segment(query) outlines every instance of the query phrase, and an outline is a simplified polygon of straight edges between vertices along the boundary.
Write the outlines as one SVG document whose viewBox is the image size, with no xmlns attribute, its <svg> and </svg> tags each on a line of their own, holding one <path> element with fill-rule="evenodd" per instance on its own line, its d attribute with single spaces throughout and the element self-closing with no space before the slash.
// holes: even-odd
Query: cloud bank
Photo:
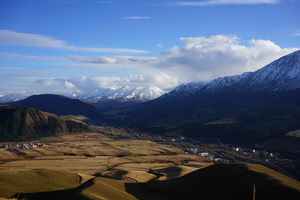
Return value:
<svg viewBox="0 0 300 200">
<path fill-rule="evenodd" d="M 178 78 L 170 76 L 164 73 L 159 73 L 155 74 L 148 74 L 132 75 L 123 78 L 119 77 L 110 77 L 100 76 L 96 75 L 88 77 L 84 76 L 78 77 L 63 78 L 49 79 L 42 79 L 38 80 L 30 85 L 36 90 L 29 91 L 27 92 L 39 93 L 39 91 L 43 91 L 43 93 L 52 93 L 73 94 L 80 95 L 89 94 L 95 91 L 109 88 L 114 89 L 120 88 L 124 86 L 128 86 L 134 88 L 139 87 L 156 86 L 160 88 L 165 89 L 173 88 L 178 85 Z"/>
<path fill-rule="evenodd" d="M 121 53 L 148 53 L 148 51 L 131 49 L 123 49 L 103 48 L 81 47 L 71 45 L 67 44 L 67 42 L 60 40 L 47 36 L 37 34 L 21 33 L 9 30 L 0 30 L 0 45 L 21 46 L 29 47 L 46 48 L 52 48 L 64 50 L 69 51 L 93 52 L 100 52 Z"/>
<path fill-rule="evenodd" d="M 139 67 L 143 66 L 146 72 L 144 73 L 151 73 L 151 69 L 160 70 L 168 74 L 178 77 L 181 81 L 186 82 L 198 80 L 205 81 L 224 76 L 242 74 L 240 73 L 258 70 L 273 61 L 283 56 L 300 49 L 297 48 L 282 48 L 271 41 L 267 40 L 257 40 L 253 39 L 249 41 L 244 45 L 240 44 L 240 40 L 237 36 L 215 35 L 210 37 L 186 37 L 179 38 L 183 45 L 182 47 L 175 46 L 167 50 L 160 53 L 157 57 L 119 56 L 99 56 L 89 57 L 70 55 L 66 56 L 69 60 L 83 63 L 104 64 L 111 64 L 122 65 L 129 64 L 133 67 Z"/>
<path fill-rule="evenodd" d="M 153 62 L 158 59 L 154 57 L 148 57 L 128 56 L 97 56 L 89 57 L 73 55 L 66 55 L 65 57 L 71 61 L 87 63 L 102 64 L 143 64 Z"/>
<path fill-rule="evenodd" d="M 46 67 L 42 69 L 28 69 L 12 66 L 2 66 L 1 69 L 6 71 L 0 74 L 3 82 L 13 79 L 13 82 L 18 79 L 26 78 L 26 81 L 18 82 L 20 84 L 5 85 L 5 88 L 0 88 L 0 95 L 21 91 L 27 91 L 33 93 L 56 93 L 65 94 L 70 93 L 83 94 L 88 93 L 101 88 L 119 88 L 123 86 L 137 87 L 142 86 L 146 87 L 152 85 L 164 89 L 173 88 L 179 84 L 194 81 L 208 81 L 220 77 L 232 75 L 237 75 L 246 72 L 258 70 L 273 61 L 283 56 L 298 50 L 300 48 L 282 48 L 271 41 L 254 39 L 247 41 L 243 41 L 235 35 L 215 35 L 208 37 L 184 37 L 180 38 L 181 44 L 161 52 L 156 56 L 151 57 L 139 56 L 127 56 L 123 55 L 113 56 L 106 56 L 102 55 L 96 56 L 68 55 L 60 57 L 54 57 L 26 55 L 11 53 L 1 53 L 0 57 L 6 59 L 36 60 L 40 62 L 45 61 L 46 65 L 51 61 L 58 61 L 60 62 L 51 63 L 51 67 L 53 64 L 66 67 L 62 69 Z M 9 36 L 5 39 L 0 39 L 0 44 L 5 45 L 17 45 L 41 47 L 52 46 L 54 48 L 67 45 L 64 42 L 48 37 L 33 35 L 29 35 L 19 38 L 19 33 L 14 36 Z M 111 77 L 98 75 L 104 71 L 111 73 L 117 74 Z M 70 77 L 56 78 L 62 76 L 61 72 Z M 14 37 L 18 41 L 10 40 Z M 84 74 L 90 74 L 92 75 L 80 76 Z"/>
</svg>

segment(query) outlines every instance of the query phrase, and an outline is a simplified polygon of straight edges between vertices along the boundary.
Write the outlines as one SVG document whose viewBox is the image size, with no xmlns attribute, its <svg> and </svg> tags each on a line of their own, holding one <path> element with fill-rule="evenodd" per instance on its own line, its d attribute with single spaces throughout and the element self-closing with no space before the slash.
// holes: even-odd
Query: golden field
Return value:
<svg viewBox="0 0 300 200">
<path fill-rule="evenodd" d="M 30 198 L 25 196 L 27 194 L 74 189 L 85 183 L 88 179 L 93 181 L 92 186 L 83 190 L 82 194 L 92 199 L 103 199 L 105 195 L 109 193 L 106 187 L 110 188 L 112 194 L 117 195 L 116 191 L 121 192 L 121 199 L 129 195 L 121 186 L 126 182 L 146 182 L 157 178 L 157 176 L 151 172 L 158 172 L 163 169 L 161 179 L 168 179 L 167 167 L 180 166 L 184 168 L 180 175 L 196 170 L 198 168 L 188 166 L 190 162 L 195 162 L 204 167 L 208 164 L 206 159 L 198 156 L 186 155 L 182 150 L 166 145 L 160 145 L 150 141 L 144 140 L 113 140 L 113 137 L 109 137 L 98 133 L 94 134 L 80 134 L 67 136 L 44 138 L 41 140 L 48 145 L 24 150 L 16 150 L 12 151 L 4 150 L 0 151 L 0 197 L 4 198 L 19 197 Z M 111 188 L 110 184 L 116 184 L 117 182 L 121 188 Z M 90 191 L 98 187 L 103 188 L 96 193 Z M 102 190 L 107 192 L 102 194 Z"/>
<path fill-rule="evenodd" d="M 58 199 L 92 199 L 99 200 L 106 199 L 119 200 L 147 199 L 151 200 L 162 199 L 197 199 L 199 195 L 208 199 L 216 199 L 222 193 L 225 199 L 229 196 L 233 199 L 252 198 L 252 190 L 253 184 L 257 185 L 257 197 L 264 197 L 270 193 L 270 189 L 280 192 L 271 199 L 277 199 L 288 193 L 299 197 L 300 191 L 300 183 L 281 174 L 260 165 L 246 164 L 214 164 L 202 156 L 190 155 L 179 149 L 172 146 L 159 144 L 148 140 L 118 139 L 118 133 L 110 134 L 90 133 L 65 136 L 44 138 L 39 141 L 47 145 L 24 150 L 0 150 L 0 198 L 5 199 L 13 198 L 30 200 L 35 199 Z M 264 190 L 268 193 L 260 193 Z"/>
</svg>

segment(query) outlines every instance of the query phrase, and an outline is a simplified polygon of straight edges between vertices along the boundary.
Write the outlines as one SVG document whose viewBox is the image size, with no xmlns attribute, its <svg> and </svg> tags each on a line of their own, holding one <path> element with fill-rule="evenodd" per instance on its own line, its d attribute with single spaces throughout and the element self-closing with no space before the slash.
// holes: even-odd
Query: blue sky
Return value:
<svg viewBox="0 0 300 200">
<path fill-rule="evenodd" d="M 0 96 L 12 93 L 76 93 L 81 94 L 99 88 L 128 86 L 143 86 L 154 85 L 164 89 L 172 88 L 179 84 L 197 80 L 206 81 L 222 76 L 234 75 L 256 70 L 276 59 L 300 48 L 300 0 L 220 0 L 188 1 L 154 0 L 0 0 Z"/>
</svg>

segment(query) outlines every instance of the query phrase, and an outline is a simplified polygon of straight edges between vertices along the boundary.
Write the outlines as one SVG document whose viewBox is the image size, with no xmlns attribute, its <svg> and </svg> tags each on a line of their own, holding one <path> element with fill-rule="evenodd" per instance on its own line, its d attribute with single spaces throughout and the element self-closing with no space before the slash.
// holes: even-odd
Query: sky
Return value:
<svg viewBox="0 0 300 200">
<path fill-rule="evenodd" d="M 195 0 L 191 1 L 161 0 L 0 0 L 0 97 L 15 93 L 57 93 L 62 94 L 69 93 L 84 94 L 102 88 L 118 88 L 124 86 L 156 86 L 162 89 L 171 89 L 183 83 L 194 81 L 208 81 L 219 77 L 235 75 L 256 70 L 283 56 L 300 49 L 300 0 Z"/>
</svg>

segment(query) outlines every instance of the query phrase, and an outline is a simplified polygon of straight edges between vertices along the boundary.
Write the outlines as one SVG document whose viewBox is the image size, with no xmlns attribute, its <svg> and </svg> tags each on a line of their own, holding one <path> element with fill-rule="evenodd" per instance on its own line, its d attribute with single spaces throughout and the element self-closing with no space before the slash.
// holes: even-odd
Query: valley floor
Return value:
<svg viewBox="0 0 300 200">
<path fill-rule="evenodd" d="M 35 199 L 168 199 L 194 199 L 201 196 L 207 199 L 216 199 L 219 193 L 230 196 L 234 199 L 251 199 L 253 195 L 253 187 L 256 186 L 258 196 L 265 197 L 271 189 L 276 191 L 272 196 L 276 199 L 288 193 L 293 194 L 298 198 L 300 194 L 300 183 L 295 180 L 260 165 L 250 164 L 214 164 L 210 158 L 192 154 L 193 152 L 187 153 L 188 142 L 172 140 L 168 141 L 160 137 L 156 138 L 156 142 L 141 137 L 136 133 L 111 128 L 107 128 L 101 133 L 93 133 L 70 135 L 58 137 L 43 138 L 38 141 L 31 142 L 41 144 L 27 149 L 17 148 L 10 148 L 0 151 L 0 198 Z M 23 145 L 15 143 L 5 144 L 14 147 Z M 208 148 L 207 152 L 212 153 Z"/>
</svg>

